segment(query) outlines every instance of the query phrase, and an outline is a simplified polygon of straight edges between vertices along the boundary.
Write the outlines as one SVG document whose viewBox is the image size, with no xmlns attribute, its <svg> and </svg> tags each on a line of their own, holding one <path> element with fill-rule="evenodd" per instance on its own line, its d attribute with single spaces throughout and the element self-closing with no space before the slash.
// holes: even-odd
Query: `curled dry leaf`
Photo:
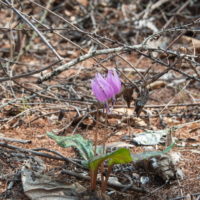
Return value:
<svg viewBox="0 0 200 200">
<path fill-rule="evenodd" d="M 21 173 L 22 181 L 24 192 L 29 199 L 34 200 L 80 200 L 79 195 L 80 197 L 80 193 L 84 192 L 85 188 L 80 185 L 81 184 L 76 183 L 69 185 L 66 184 L 56 180 L 53 180 L 53 177 L 48 176 L 43 174 L 36 173 L 30 169 L 23 167 Z"/>
<path fill-rule="evenodd" d="M 133 138 L 131 139 L 130 137 L 130 141 L 135 144 L 140 145 L 148 146 L 149 145 L 156 145 L 160 143 L 164 143 L 165 142 L 165 138 L 169 131 L 169 129 L 165 129 L 163 130 L 155 130 L 157 131 L 148 130 L 144 132 L 132 136 Z"/>
<path fill-rule="evenodd" d="M 138 96 L 138 97 L 135 102 L 135 111 L 137 116 L 139 117 L 140 114 L 143 108 L 147 102 L 149 97 L 149 93 L 147 88 L 143 88 L 143 90 L 142 88 Z"/>
<path fill-rule="evenodd" d="M 123 89 L 123 97 L 127 104 L 128 108 L 130 108 L 130 105 L 133 100 L 133 96 L 132 98 L 133 92 L 133 87 L 127 88 L 129 87 Z"/>
</svg>

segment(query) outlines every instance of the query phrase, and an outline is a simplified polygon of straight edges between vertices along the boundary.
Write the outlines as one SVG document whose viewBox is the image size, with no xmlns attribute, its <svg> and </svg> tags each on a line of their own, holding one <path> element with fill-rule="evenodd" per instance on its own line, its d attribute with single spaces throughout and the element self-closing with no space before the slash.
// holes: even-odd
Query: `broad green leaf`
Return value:
<svg viewBox="0 0 200 200">
<path fill-rule="evenodd" d="M 136 162 L 147 159 L 151 157 L 159 156 L 169 152 L 173 147 L 174 147 L 175 143 L 172 143 L 172 144 L 162 151 L 153 151 L 145 152 L 137 154 L 132 154 L 132 158 L 133 162 Z"/>
<path fill-rule="evenodd" d="M 121 148 L 111 153 L 98 156 L 94 157 L 90 162 L 89 160 L 89 165 L 91 170 L 97 170 L 99 166 L 100 166 L 103 161 L 108 160 L 108 166 L 111 166 L 115 164 L 123 164 L 128 163 L 132 161 L 132 158 L 129 150 L 125 148 Z"/>
<path fill-rule="evenodd" d="M 76 148 L 79 152 L 81 157 L 85 160 L 89 160 L 93 158 L 94 156 L 93 146 L 91 141 L 88 140 L 83 138 L 81 135 L 77 134 L 70 136 L 58 136 L 51 132 L 47 132 L 48 137 L 49 137 L 55 141 L 58 145 L 64 148 L 71 147 L 72 147 Z"/>
</svg>

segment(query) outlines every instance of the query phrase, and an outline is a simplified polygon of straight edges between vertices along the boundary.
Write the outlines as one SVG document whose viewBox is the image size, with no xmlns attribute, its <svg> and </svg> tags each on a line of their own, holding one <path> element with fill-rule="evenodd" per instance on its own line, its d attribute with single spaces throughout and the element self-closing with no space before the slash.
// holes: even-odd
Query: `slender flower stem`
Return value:
<svg viewBox="0 0 200 200">
<path fill-rule="evenodd" d="M 91 80 L 91 85 L 92 91 L 98 101 L 104 104 L 106 109 L 105 116 L 106 125 L 108 125 L 108 112 L 110 112 L 109 108 L 109 104 L 108 103 L 111 99 L 113 104 L 114 102 L 117 94 L 119 94 L 121 90 L 121 82 L 119 77 L 116 71 L 114 70 L 109 70 L 106 78 L 100 74 L 98 72 L 93 80 Z M 90 168 L 91 182 L 91 189 L 92 191 L 96 189 L 96 182 L 98 171 L 99 166 L 101 170 L 101 189 L 103 193 L 105 192 L 108 180 L 108 177 L 111 171 L 110 167 L 108 168 L 109 172 L 107 176 L 105 178 L 104 175 L 105 170 L 104 166 L 104 162 L 103 160 L 95 170 Z M 94 156 L 98 155 L 97 154 L 97 141 L 98 137 L 99 119 L 99 108 L 97 108 L 97 115 L 96 113 L 97 125 L 96 123 L 97 130 L 94 135 Z M 105 155 L 106 151 L 105 144 L 107 140 L 107 139 L 106 135 L 103 139 L 103 152 Z"/>
<path fill-rule="evenodd" d="M 104 189 L 104 180 L 105 182 L 104 175 L 104 162 L 102 162 L 101 167 L 101 191 L 105 190 Z"/>
<path fill-rule="evenodd" d="M 105 191 L 105 183 L 106 179 L 104 179 L 104 174 L 105 170 L 104 165 L 104 161 L 101 165 L 101 190 L 103 194 Z M 106 136 L 103 140 L 103 152 L 105 155 L 106 151 L 105 145 L 107 138 Z M 106 112 L 105 119 L 106 127 L 108 124 L 108 112 Z"/>
<path fill-rule="evenodd" d="M 103 183 L 103 187 L 101 189 L 102 193 L 106 193 L 105 192 L 107 188 L 108 180 L 112 169 L 112 165 L 108 167 L 108 171 L 107 172 L 106 177 Z"/>
<path fill-rule="evenodd" d="M 97 153 L 97 147 L 98 135 L 99 121 L 100 117 L 99 116 L 100 112 L 99 114 L 99 108 L 97 108 L 96 117 L 97 124 L 96 125 L 97 131 L 95 131 L 94 138 L 94 154 L 96 157 Z"/>
</svg>

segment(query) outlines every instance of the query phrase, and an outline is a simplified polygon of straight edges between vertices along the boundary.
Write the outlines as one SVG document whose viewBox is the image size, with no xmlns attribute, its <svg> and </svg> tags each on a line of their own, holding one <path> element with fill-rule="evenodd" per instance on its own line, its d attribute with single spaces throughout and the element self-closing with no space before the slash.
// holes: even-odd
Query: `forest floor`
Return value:
<svg viewBox="0 0 200 200">
<path fill-rule="evenodd" d="M 31 38 L 34 32 L 27 26 L 23 25 L 8 8 L 0 10 L 0 23 L 0 38 L 5 39 L 0 42 L 0 61 L 6 65 L 0 68 L 0 165 L 0 199 L 24 200 L 29 199 L 28 195 L 43 192 L 45 183 L 39 188 L 26 191 L 23 175 L 27 169 L 37 171 L 33 166 L 37 162 L 44 167 L 42 174 L 66 185 L 77 184 L 78 192 L 82 197 L 73 195 L 74 188 L 70 186 L 70 191 L 65 199 L 87 199 L 90 182 L 82 176 L 89 177 L 88 170 L 84 169 L 62 159 L 58 153 L 69 159 L 80 159 L 73 147 L 62 148 L 46 135 L 49 131 L 61 136 L 80 135 L 94 142 L 95 134 L 98 139 L 98 145 L 102 145 L 104 142 L 112 148 L 127 147 L 134 154 L 150 151 L 162 151 L 175 140 L 176 144 L 169 153 L 170 164 L 162 166 L 165 170 L 174 173 L 169 177 L 165 177 L 165 171 L 151 170 L 150 160 L 146 159 L 136 166 L 135 162 L 127 164 L 130 169 L 120 166 L 118 172 L 113 169 L 111 176 L 115 182 L 126 185 L 132 180 L 129 188 L 109 185 L 106 192 L 107 198 L 116 200 L 121 199 L 146 199 L 150 200 L 177 199 L 197 200 L 200 196 L 200 88 L 199 68 L 190 67 L 191 62 L 176 54 L 171 56 L 167 51 L 158 55 L 146 50 L 134 52 L 124 52 L 96 55 L 94 60 L 91 56 L 82 62 L 78 62 L 47 80 L 39 81 L 47 74 L 53 72 L 61 63 L 48 67 L 57 60 L 54 54 L 38 36 Z M 41 15 L 44 9 L 36 6 L 30 7 L 30 2 L 23 2 L 22 8 L 16 3 L 15 8 L 20 9 L 29 16 L 40 17 L 41 23 L 50 26 L 54 30 L 43 32 L 56 50 L 58 54 L 64 58 L 63 65 L 90 51 L 101 49 L 92 37 L 100 40 L 110 48 L 130 42 L 134 44 L 140 43 L 146 37 L 152 34 L 152 23 L 149 34 L 149 28 L 127 32 L 131 25 L 123 26 L 124 13 L 127 5 L 121 4 L 117 8 L 110 6 L 90 9 L 91 19 L 90 23 L 84 19 L 88 1 L 80 1 L 71 9 L 72 3 L 61 5 L 60 1 L 51 1 L 51 9 L 72 21 L 74 16 L 78 16 L 76 20 L 81 19 L 76 25 L 85 30 L 84 34 L 76 30 L 72 25 L 69 30 L 63 29 L 65 23 L 57 20 L 49 14 L 45 14 L 44 19 Z M 127 102 L 123 92 L 117 99 L 115 104 L 106 115 L 98 105 L 95 98 L 92 94 L 90 83 L 97 72 L 103 73 L 109 68 L 118 68 L 123 84 L 123 91 L 125 90 L 130 80 L 143 89 L 148 89 L 148 100 L 142 107 L 141 113 L 137 116 L 137 107 L 135 103 L 140 95 L 146 95 L 138 92 L 133 86 L 131 106 L 127 108 Z M 166 42 L 168 47 L 185 54 L 198 55 L 200 45 L 200 38 L 198 34 L 190 36 L 184 31 L 182 35 L 177 30 L 177 34 L 165 36 L 160 43 Z M 133 138 L 150 130 L 155 132 L 159 130 L 164 131 L 171 129 L 156 145 L 137 145 Z M 114 41 L 105 40 L 94 35 L 90 35 L 85 31 L 91 31 L 95 26 L 98 33 L 112 39 Z M 165 9 L 164 4 L 159 7 L 165 14 L 167 9 L 174 8 L 177 14 L 177 4 L 170 3 Z M 143 14 L 141 6 L 136 9 L 132 3 L 127 11 L 129 16 L 132 9 Z M 184 2 L 186 13 L 194 12 L 195 8 Z M 175 66 L 165 73 L 167 67 L 153 58 Z M 180 19 L 176 16 L 171 23 L 171 27 L 175 27 Z M 28 74 L 45 67 L 48 69 L 32 74 Z M 101 110 L 99 118 L 96 118 L 97 108 Z M 157 17 L 156 8 L 150 15 Z M 190 23 L 180 14 L 180 18 L 186 23 Z M 116 31 L 117 27 L 122 29 L 121 34 Z M 12 78 L 22 74 L 26 74 L 24 77 Z M 107 17 L 104 22 L 100 13 Z M 77 175 L 69 174 L 64 170 L 73 172 Z M 96 191 L 101 191 L 99 183 Z M 158 79 L 154 77 L 163 73 Z M 47 153 L 36 155 L 36 152 Z M 166 157 L 155 157 L 161 160 Z M 162 24 L 154 22 L 158 27 Z M 60 37 L 57 33 L 62 34 L 64 38 Z M 195 63 L 199 63 L 195 56 Z M 77 48 L 73 43 L 79 44 Z M 48 155 L 55 156 L 50 159 Z M 37 26 L 42 31 L 43 27 Z M 139 72 L 134 72 L 135 67 Z M 184 46 L 184 51 L 180 48 Z M 85 197 L 81 191 L 85 192 Z M 145 53 L 145 57 L 141 52 Z"/>
</svg>

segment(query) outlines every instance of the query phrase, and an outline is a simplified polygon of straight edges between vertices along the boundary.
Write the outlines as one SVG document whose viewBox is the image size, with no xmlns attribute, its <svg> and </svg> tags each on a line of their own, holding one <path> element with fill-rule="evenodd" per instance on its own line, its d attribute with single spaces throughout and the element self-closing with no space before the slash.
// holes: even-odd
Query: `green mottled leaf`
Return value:
<svg viewBox="0 0 200 200">
<path fill-rule="evenodd" d="M 100 166 L 103 161 L 108 160 L 108 166 L 111 166 L 115 164 L 123 164 L 128 163 L 132 161 L 132 158 L 129 150 L 125 148 L 120 148 L 114 152 L 107 154 L 102 155 L 94 157 L 90 162 L 89 160 L 89 165 L 91 170 L 97 170 L 99 166 Z"/>
<path fill-rule="evenodd" d="M 94 156 L 93 146 L 91 141 L 88 140 L 83 138 L 81 135 L 77 134 L 70 136 L 58 136 L 51 132 L 47 132 L 48 137 L 52 139 L 60 146 L 64 148 L 70 147 L 74 147 L 75 148 L 79 151 L 81 157 L 85 160 L 89 160 L 93 158 Z"/>
<path fill-rule="evenodd" d="M 172 143 L 172 144 L 162 151 L 153 151 L 145 152 L 137 154 L 133 154 L 131 155 L 132 157 L 133 162 L 136 162 L 147 159 L 151 157 L 159 156 L 169 152 L 169 151 L 174 147 L 175 143 Z"/>
</svg>

